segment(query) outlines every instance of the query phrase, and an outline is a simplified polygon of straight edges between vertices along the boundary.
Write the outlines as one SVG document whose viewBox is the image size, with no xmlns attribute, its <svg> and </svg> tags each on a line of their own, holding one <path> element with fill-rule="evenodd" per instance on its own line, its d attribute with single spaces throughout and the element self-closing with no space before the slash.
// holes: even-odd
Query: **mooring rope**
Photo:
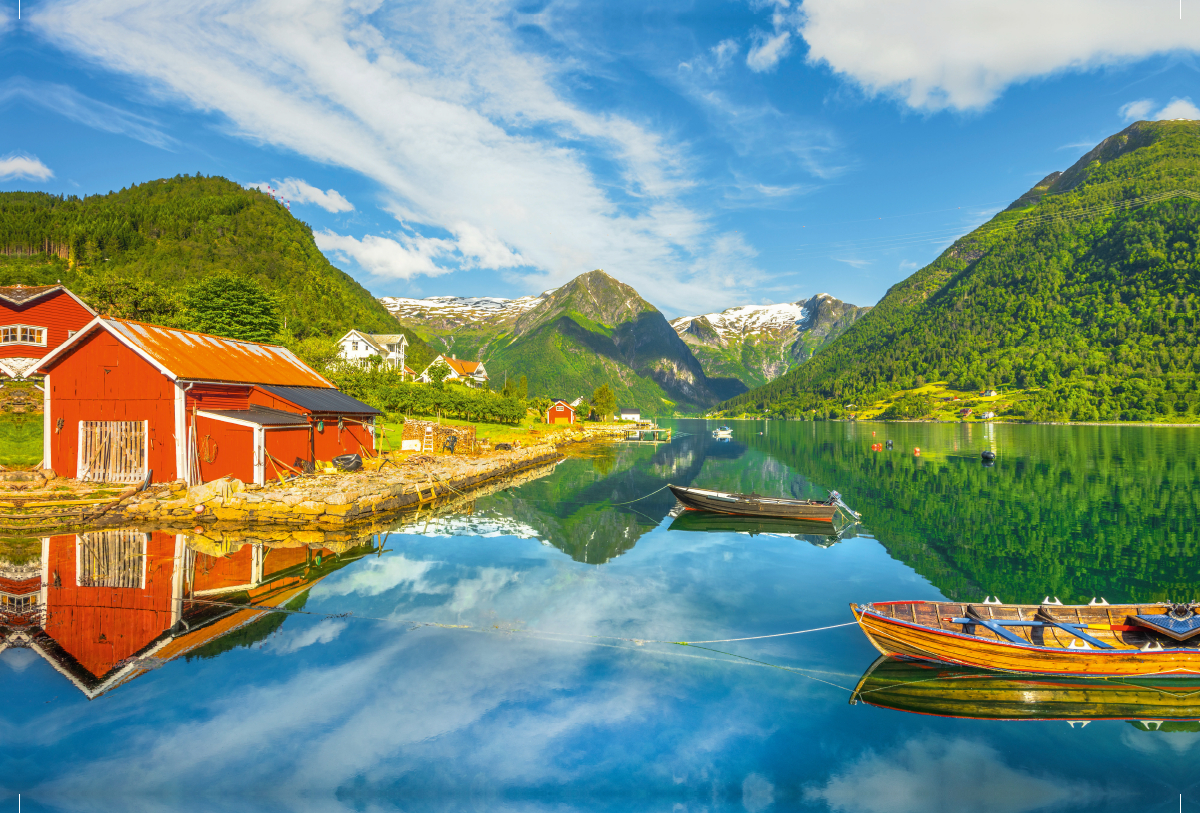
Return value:
<svg viewBox="0 0 1200 813">
<path fill-rule="evenodd" d="M 610 503 L 610 506 L 625 505 L 642 500 L 655 495 L 668 488 L 669 488 L 669 484 L 668 484 L 655 491 L 637 498 L 633 500 L 615 503 Z"/>
<path fill-rule="evenodd" d="M 406 624 L 454 629 L 500 630 L 505 632 L 631 642 L 639 645 L 651 643 L 685 646 L 764 639 L 816 632 L 856 625 L 856 621 L 829 626 L 760 636 L 702 641 L 688 641 L 611 636 L 541 630 L 515 627 L 475 627 L 465 625 L 409 619 L 361 616 L 351 613 L 333 614 L 302 610 L 291 610 L 281 607 L 270 607 L 192 598 L 184 601 L 254 611 L 323 616 L 327 619 L 340 618 L 350 618 L 388 623 Z"/>
<path fill-rule="evenodd" d="M 673 642 L 684 645 L 688 645 L 712 643 L 735 642 L 740 641 L 779 637 L 801 634 L 857 625 L 857 620 L 830 626 L 768 635 L 729 639 L 722 639 L 711 641 L 679 642 Z"/>
</svg>

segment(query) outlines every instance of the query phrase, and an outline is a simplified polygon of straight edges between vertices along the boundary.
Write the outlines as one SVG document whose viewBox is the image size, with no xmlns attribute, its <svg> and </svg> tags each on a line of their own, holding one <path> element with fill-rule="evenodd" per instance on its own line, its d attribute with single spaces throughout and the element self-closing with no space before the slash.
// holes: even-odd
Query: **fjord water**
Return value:
<svg viewBox="0 0 1200 813">
<path fill-rule="evenodd" d="M 137 677 L 88 699 L 62 668 L 29 648 L 1 651 L 0 786 L 28 810 L 710 810 L 908 811 L 1177 810 L 1200 810 L 1200 724 L 981 720 L 916 714 L 847 701 L 877 654 L 856 628 L 682 646 L 665 642 L 749 638 L 846 623 L 849 602 L 895 599 L 1038 600 L 1189 600 L 1197 597 L 1196 487 L 1200 431 L 1181 428 L 738 422 L 731 441 L 716 441 L 703 421 L 677 421 L 672 444 L 603 446 L 564 461 L 546 476 L 479 499 L 457 514 L 415 519 L 348 549 L 336 563 L 307 571 L 308 587 L 285 606 L 295 611 L 243 626 L 182 657 L 159 659 Z M 822 498 L 834 488 L 865 518 L 842 536 L 765 524 L 674 518 L 667 483 Z M 115 638 L 102 613 L 76 637 L 94 643 Z M 95 587 L 95 604 L 119 606 L 121 588 Z M 198 552 L 193 567 L 215 567 L 209 553 Z M 995 466 L 981 464 L 984 448 L 997 452 Z"/>
</svg>

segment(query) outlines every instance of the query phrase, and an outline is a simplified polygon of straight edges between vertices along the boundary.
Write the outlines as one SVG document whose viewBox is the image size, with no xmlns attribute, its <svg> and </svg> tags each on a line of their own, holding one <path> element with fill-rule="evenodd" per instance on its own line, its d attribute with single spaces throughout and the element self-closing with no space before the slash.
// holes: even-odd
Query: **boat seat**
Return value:
<svg viewBox="0 0 1200 813">
<path fill-rule="evenodd" d="M 1179 617 L 1182 613 L 1177 614 L 1172 612 L 1160 614 L 1130 616 L 1130 620 L 1138 625 L 1167 636 L 1175 641 L 1185 641 L 1200 634 L 1200 616 L 1190 609 L 1184 617 Z"/>
</svg>

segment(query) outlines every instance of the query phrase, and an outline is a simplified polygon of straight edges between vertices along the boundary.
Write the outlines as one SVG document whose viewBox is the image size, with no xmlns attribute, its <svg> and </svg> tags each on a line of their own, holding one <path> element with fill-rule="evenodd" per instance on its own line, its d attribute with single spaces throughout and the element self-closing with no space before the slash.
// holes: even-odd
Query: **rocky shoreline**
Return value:
<svg viewBox="0 0 1200 813">
<path fill-rule="evenodd" d="M 522 472 L 544 466 L 548 474 L 562 455 L 561 447 L 605 439 L 626 430 L 571 430 L 540 437 L 537 445 L 476 456 L 402 453 L 369 460 L 363 471 L 302 476 L 258 486 L 227 478 L 189 487 L 181 481 L 138 488 L 87 483 L 58 479 L 50 471 L 6 472 L 0 488 L 0 535 L 32 536 L 129 526 L 186 527 L 198 533 L 209 527 L 331 530 L 375 522 L 383 518 L 437 503 L 471 498 L 488 483 L 512 477 Z"/>
</svg>

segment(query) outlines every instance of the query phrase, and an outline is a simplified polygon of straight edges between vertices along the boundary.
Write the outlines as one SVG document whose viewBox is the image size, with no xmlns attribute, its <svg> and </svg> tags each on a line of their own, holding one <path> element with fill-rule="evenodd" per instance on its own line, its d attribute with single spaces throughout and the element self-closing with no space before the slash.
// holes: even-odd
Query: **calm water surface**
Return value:
<svg viewBox="0 0 1200 813">
<path fill-rule="evenodd" d="M 129 541 L 55 538 L 45 544 L 48 619 L 38 647 L 9 646 L 0 653 L 0 788 L 27 810 L 683 810 L 1024 813 L 1045 810 L 1175 811 L 1200 809 L 1200 726 L 1193 722 L 988 720 L 914 713 L 848 700 L 877 654 L 856 628 L 690 646 L 654 642 L 745 638 L 845 623 L 850 602 L 893 599 L 1038 600 L 1188 600 L 1197 597 L 1198 430 L 1155 428 L 736 423 L 732 442 L 714 441 L 704 421 L 679 421 L 672 445 L 610 447 L 561 463 L 549 476 L 476 500 L 469 511 L 410 522 L 386 534 L 325 547 L 273 549 L 154 534 L 144 544 L 145 573 L 100 568 L 95 557 Z M 865 520 L 838 537 L 796 529 L 671 518 L 672 501 L 666 483 L 821 497 L 837 488 Z M 260 582 L 252 597 L 293 611 L 263 614 L 240 610 L 245 584 Z M 991 468 L 978 459 L 985 447 L 999 454 Z M 180 615 L 179 590 L 196 592 Z"/>
</svg>

